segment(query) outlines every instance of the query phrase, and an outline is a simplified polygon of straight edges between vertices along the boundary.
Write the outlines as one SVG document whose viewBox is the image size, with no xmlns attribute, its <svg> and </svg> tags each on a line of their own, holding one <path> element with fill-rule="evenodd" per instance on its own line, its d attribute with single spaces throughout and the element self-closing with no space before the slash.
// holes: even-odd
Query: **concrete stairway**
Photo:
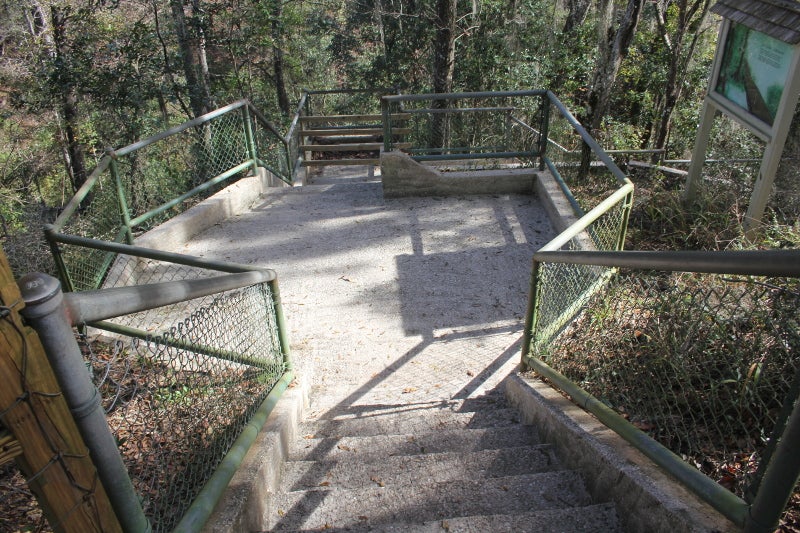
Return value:
<svg viewBox="0 0 800 533">
<path fill-rule="evenodd" d="M 432 403 L 359 407 L 349 409 L 335 408 L 301 426 L 301 438 L 290 448 L 290 461 L 284 465 L 280 485 L 285 491 L 271 496 L 268 530 L 273 531 L 581 531 L 611 532 L 620 530 L 614 504 L 593 504 L 579 473 L 563 468 L 549 445 L 540 443 L 534 428 L 520 424 L 517 412 L 506 405 L 504 397 L 494 392 L 476 399 L 443 401 Z"/>
</svg>

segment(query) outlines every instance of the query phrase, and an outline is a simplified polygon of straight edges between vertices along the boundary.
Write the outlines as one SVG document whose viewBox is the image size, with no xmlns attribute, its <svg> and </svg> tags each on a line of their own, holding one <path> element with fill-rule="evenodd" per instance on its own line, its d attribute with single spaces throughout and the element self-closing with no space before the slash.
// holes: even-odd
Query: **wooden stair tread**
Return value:
<svg viewBox="0 0 800 533">
<path fill-rule="evenodd" d="M 320 144 L 300 145 L 300 151 L 332 152 L 341 151 L 375 151 L 380 150 L 383 146 L 383 142 L 371 142 L 369 143 L 354 143 L 332 144 Z M 393 143 L 393 147 L 401 149 L 410 148 L 411 143 Z"/>
<path fill-rule="evenodd" d="M 303 160 L 301 165 L 305 167 L 312 166 L 323 166 L 346 165 L 380 165 L 380 159 L 376 158 L 369 158 L 367 159 L 342 159 L 320 160 Z"/>
<path fill-rule="evenodd" d="M 370 121 L 382 121 L 382 114 L 363 114 L 361 115 L 311 115 L 298 117 L 301 123 L 318 122 L 347 122 Z M 411 118 L 411 113 L 393 113 L 389 116 L 394 120 L 407 120 Z"/>
<path fill-rule="evenodd" d="M 352 128 L 347 128 L 303 129 L 301 133 L 305 136 L 325 137 L 327 136 L 370 135 L 383 135 L 383 127 L 354 127 Z M 399 135 L 411 133 L 411 128 L 393 128 L 391 133 Z"/>
</svg>

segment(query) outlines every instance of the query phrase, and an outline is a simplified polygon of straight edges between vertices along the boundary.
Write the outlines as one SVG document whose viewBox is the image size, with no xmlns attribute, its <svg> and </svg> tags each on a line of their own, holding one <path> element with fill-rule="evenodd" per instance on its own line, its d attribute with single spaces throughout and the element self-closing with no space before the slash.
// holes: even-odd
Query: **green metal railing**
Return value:
<svg viewBox="0 0 800 533">
<path fill-rule="evenodd" d="M 703 253 L 622 251 L 634 188 L 610 158 L 553 96 L 547 95 L 556 110 L 549 113 L 544 154 L 541 161 L 560 186 L 578 220 L 534 255 L 522 353 L 523 366 L 533 370 L 613 429 L 736 524 L 750 531 L 772 531 L 796 484 L 800 467 L 795 449 L 800 442 L 800 410 L 794 408 L 800 394 L 800 278 L 800 254 L 796 251 Z M 587 143 L 594 156 L 588 177 L 579 177 L 581 143 Z"/>
<path fill-rule="evenodd" d="M 120 520 L 130 531 L 197 531 L 203 526 L 281 394 L 293 378 L 288 341 L 275 271 L 209 260 L 68 235 L 60 245 L 78 252 L 96 250 L 113 255 L 112 267 L 101 290 L 65 293 L 65 311 L 38 313 L 37 301 L 50 306 L 51 297 L 32 300 L 27 312 L 53 319 L 35 325 L 51 358 L 61 361 L 66 352 L 72 354 L 70 367 L 60 369 L 59 381 L 71 385 L 85 379 L 82 396 L 98 404 L 100 419 L 85 431 L 89 448 Z M 35 278 L 25 284 L 39 291 L 47 284 Z M 76 415 L 87 408 L 70 405 Z M 75 340 L 73 325 L 83 332 Z M 60 319 L 64 327 L 52 325 Z M 134 497 L 123 491 L 128 486 Z"/>
<path fill-rule="evenodd" d="M 85 236 L 107 241 L 133 243 L 136 236 L 183 211 L 195 203 L 209 196 L 237 178 L 257 172 L 259 167 L 264 168 L 282 180 L 291 183 L 291 162 L 289 148 L 284 139 L 266 119 L 244 99 L 235 103 L 128 146 L 107 152 L 46 234 L 66 290 L 89 290 L 100 286 L 112 260 L 109 254 L 96 250 L 80 256 L 68 255 L 60 247 L 61 235 Z"/>
<path fill-rule="evenodd" d="M 792 436 L 799 413 L 791 414 L 800 390 L 798 311 L 800 300 L 800 256 L 797 252 L 673 253 L 658 254 L 622 251 L 633 186 L 563 107 L 552 100 L 558 111 L 550 116 L 548 145 L 555 146 L 543 160 L 580 219 L 534 255 L 529 303 L 523 342 L 522 362 L 596 416 L 738 525 L 750 531 L 771 531 L 792 492 L 800 467 L 788 451 L 800 442 Z M 577 179 L 579 141 L 588 144 L 595 155 L 589 178 Z M 608 172 L 617 180 L 597 179 Z"/>
<path fill-rule="evenodd" d="M 550 107 L 547 90 L 484 92 L 398 95 L 386 96 L 381 98 L 384 132 L 384 151 L 395 150 L 398 126 L 411 131 L 402 137 L 413 146 L 407 150 L 416 161 L 472 161 L 478 166 L 487 167 L 498 161 L 516 160 L 519 164 L 531 166 L 536 159 L 543 156 L 547 142 L 548 115 Z M 409 117 L 400 125 L 393 123 L 392 116 L 402 115 Z"/>
<path fill-rule="evenodd" d="M 794 408 L 800 392 L 800 312 L 800 251 L 683 252 L 596 252 L 556 251 L 549 249 L 535 253 L 531 306 L 531 329 L 523 349 L 523 363 L 549 380 L 738 525 L 750 531 L 772 531 L 791 494 L 800 471 L 796 456 L 796 419 L 800 417 Z M 604 273 L 603 290 L 581 301 L 571 322 L 553 326 L 550 300 L 570 300 L 569 286 L 576 270 Z"/>
</svg>

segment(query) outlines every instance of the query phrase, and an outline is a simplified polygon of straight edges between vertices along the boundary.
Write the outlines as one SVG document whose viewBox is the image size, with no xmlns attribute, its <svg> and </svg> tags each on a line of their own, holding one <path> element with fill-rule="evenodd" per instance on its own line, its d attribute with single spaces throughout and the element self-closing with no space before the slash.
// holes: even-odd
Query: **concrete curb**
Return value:
<svg viewBox="0 0 800 533">
<path fill-rule="evenodd" d="M 264 168 L 259 168 L 259 175 L 243 178 L 175 217 L 136 238 L 135 245 L 163 251 L 176 251 L 198 234 L 212 226 L 230 217 L 246 212 L 269 188 L 287 186 Z"/>
<path fill-rule="evenodd" d="M 507 169 L 459 172 L 441 172 L 435 168 L 419 163 L 406 154 L 398 150 L 380 153 L 381 181 L 385 198 L 399 198 L 415 196 L 454 196 L 500 194 L 532 194 L 537 172 L 531 169 Z"/>
<path fill-rule="evenodd" d="M 559 234 L 579 220 L 566 196 L 556 180 L 549 171 L 537 171 L 534 187 L 534 191 L 536 195 L 542 203 L 549 218 L 555 232 Z"/>
<path fill-rule="evenodd" d="M 203 532 L 208 533 L 252 531 L 258 530 L 269 510 L 265 508 L 271 500 L 268 496 L 276 492 L 280 481 L 282 464 L 287 461 L 291 444 L 299 438 L 298 427 L 309 404 L 310 378 L 305 372 L 298 375 L 292 385 L 284 393 L 265 423 L 259 434 L 217 505 L 212 515 L 203 528 Z"/>
<path fill-rule="evenodd" d="M 505 393 L 510 403 L 519 409 L 524 422 L 536 426 L 543 441 L 553 444 L 559 458 L 567 467 L 581 471 L 586 478 L 588 491 L 596 502 L 614 502 L 618 509 L 618 514 L 626 530 L 671 533 L 676 531 L 709 532 L 729 532 L 738 531 L 735 525 L 682 486 L 611 430 L 550 387 L 537 379 L 512 374 L 505 380 Z"/>
</svg>

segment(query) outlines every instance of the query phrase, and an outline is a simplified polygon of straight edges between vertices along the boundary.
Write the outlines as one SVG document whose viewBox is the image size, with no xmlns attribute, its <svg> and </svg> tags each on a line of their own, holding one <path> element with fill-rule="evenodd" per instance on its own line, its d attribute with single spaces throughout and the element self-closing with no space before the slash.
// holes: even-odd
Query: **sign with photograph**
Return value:
<svg viewBox="0 0 800 533">
<path fill-rule="evenodd" d="M 736 23 L 731 23 L 726 39 L 714 90 L 718 94 L 771 127 L 775 119 L 789 75 L 790 67 L 794 51 L 793 46 L 762 33 Z"/>
</svg>

